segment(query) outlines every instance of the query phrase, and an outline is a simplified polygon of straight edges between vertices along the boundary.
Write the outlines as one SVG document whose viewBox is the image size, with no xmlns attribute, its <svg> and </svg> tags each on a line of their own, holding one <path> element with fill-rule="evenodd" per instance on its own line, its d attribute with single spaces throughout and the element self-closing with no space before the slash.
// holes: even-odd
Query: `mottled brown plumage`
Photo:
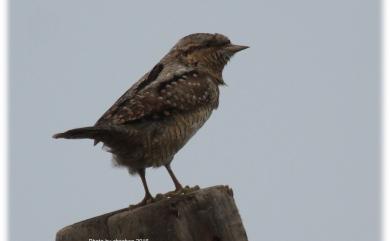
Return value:
<svg viewBox="0 0 390 241">
<path fill-rule="evenodd" d="M 222 72 L 225 65 L 235 53 L 248 47 L 245 46 L 233 45 L 228 38 L 220 34 L 197 33 L 187 36 L 181 39 L 169 52 L 151 71 L 147 73 L 119 98 L 113 106 L 107 110 L 94 126 L 74 129 L 54 135 L 54 138 L 65 138 L 70 139 L 89 138 L 95 140 L 95 144 L 102 142 L 113 155 L 117 164 L 127 167 L 131 173 L 139 173 L 145 189 L 145 197 L 141 203 L 145 203 L 152 198 L 147 186 L 145 176 L 145 168 L 165 166 L 174 182 L 177 191 L 183 188 L 170 168 L 170 163 L 175 155 L 202 126 L 210 116 L 213 110 L 218 107 L 219 91 L 219 86 L 223 84 Z"/>
</svg>

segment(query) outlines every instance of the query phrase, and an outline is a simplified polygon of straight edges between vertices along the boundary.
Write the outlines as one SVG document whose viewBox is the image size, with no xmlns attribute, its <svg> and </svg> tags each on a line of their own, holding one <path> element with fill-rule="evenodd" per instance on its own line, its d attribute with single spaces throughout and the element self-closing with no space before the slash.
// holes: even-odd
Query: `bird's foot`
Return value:
<svg viewBox="0 0 390 241">
<path fill-rule="evenodd" d="M 149 196 L 145 196 L 142 201 L 136 204 L 133 204 L 129 206 L 129 209 L 133 209 L 144 206 L 151 203 L 155 201 L 155 197 L 154 199 L 151 195 Z"/>
<path fill-rule="evenodd" d="M 180 195 L 184 195 L 198 190 L 201 188 L 197 185 L 193 187 L 186 186 L 183 188 L 178 189 L 178 188 L 173 191 L 168 192 L 164 194 L 157 194 L 156 196 L 156 200 L 160 200 L 166 198 L 171 198 Z"/>
</svg>

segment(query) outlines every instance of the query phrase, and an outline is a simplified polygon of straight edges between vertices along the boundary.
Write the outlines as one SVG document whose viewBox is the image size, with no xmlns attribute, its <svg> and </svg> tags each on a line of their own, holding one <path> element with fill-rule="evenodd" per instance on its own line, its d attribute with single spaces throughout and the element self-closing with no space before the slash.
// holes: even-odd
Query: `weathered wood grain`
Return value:
<svg viewBox="0 0 390 241">
<path fill-rule="evenodd" d="M 56 241 L 67 241 L 118 240 L 169 241 L 247 241 L 247 237 L 237 208 L 234 201 L 232 190 L 226 186 L 215 186 L 163 199 L 139 208 L 131 209 L 127 208 L 93 218 L 71 225 L 60 230 L 57 234 Z"/>
</svg>

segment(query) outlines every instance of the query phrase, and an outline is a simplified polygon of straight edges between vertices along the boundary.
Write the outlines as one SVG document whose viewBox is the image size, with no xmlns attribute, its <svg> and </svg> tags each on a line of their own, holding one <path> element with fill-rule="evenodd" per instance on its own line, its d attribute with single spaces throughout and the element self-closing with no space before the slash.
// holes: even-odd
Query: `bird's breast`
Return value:
<svg viewBox="0 0 390 241">
<path fill-rule="evenodd" d="M 149 147 L 146 155 L 147 162 L 151 162 L 151 166 L 158 166 L 163 165 L 171 161 L 173 157 L 204 124 L 208 120 L 214 108 L 210 106 L 205 106 L 195 111 L 188 113 L 175 114 L 158 127 L 159 128 L 151 138 L 149 143 L 144 143 Z"/>
</svg>

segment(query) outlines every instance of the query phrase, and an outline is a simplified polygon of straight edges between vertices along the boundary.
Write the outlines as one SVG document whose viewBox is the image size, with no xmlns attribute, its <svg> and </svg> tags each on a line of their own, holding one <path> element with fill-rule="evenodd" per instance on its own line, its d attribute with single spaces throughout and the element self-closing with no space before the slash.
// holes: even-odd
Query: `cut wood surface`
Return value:
<svg viewBox="0 0 390 241">
<path fill-rule="evenodd" d="M 56 236 L 56 241 L 132 241 L 130 240 L 139 241 L 248 241 L 237 207 L 234 202 L 232 190 L 227 186 L 216 186 L 197 190 L 184 194 L 175 195 L 169 198 L 164 197 L 157 201 L 147 205 L 133 209 L 129 208 L 122 209 L 67 226 L 59 231 Z"/>
</svg>

